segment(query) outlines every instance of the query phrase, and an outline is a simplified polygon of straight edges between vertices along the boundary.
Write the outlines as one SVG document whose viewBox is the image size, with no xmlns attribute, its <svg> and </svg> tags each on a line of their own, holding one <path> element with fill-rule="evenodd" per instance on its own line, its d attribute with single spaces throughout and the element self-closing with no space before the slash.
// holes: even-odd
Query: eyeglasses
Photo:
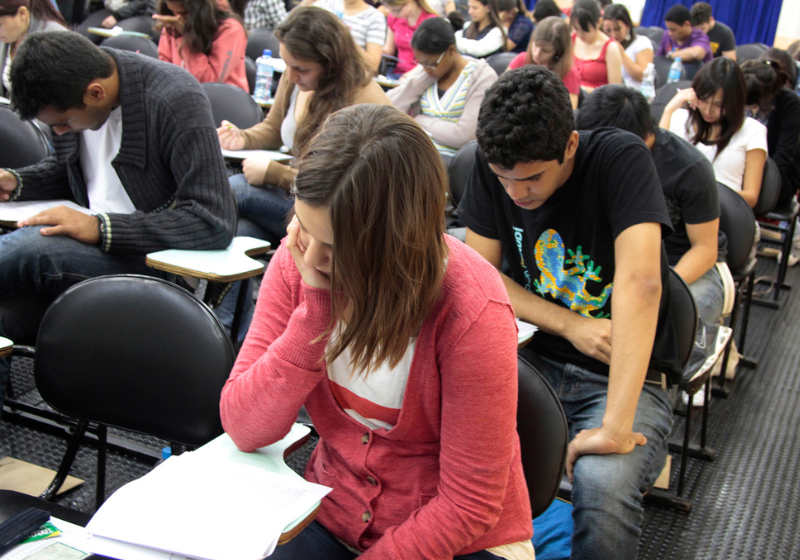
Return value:
<svg viewBox="0 0 800 560">
<path fill-rule="evenodd" d="M 448 51 L 445 51 L 439 56 L 435 63 L 431 64 L 428 64 L 420 62 L 418 63 L 424 68 L 425 68 L 433 70 L 437 68 L 440 63 L 447 52 Z"/>
</svg>

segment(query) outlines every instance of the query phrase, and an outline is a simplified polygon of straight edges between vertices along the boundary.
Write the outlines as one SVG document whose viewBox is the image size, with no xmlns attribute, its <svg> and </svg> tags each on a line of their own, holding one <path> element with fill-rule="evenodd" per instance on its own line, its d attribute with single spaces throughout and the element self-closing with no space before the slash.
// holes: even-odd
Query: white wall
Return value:
<svg viewBox="0 0 800 560">
<path fill-rule="evenodd" d="M 777 27 L 775 41 L 775 46 L 781 48 L 785 48 L 794 41 L 800 38 L 800 3 L 796 0 L 784 0 L 782 6 Z"/>
</svg>

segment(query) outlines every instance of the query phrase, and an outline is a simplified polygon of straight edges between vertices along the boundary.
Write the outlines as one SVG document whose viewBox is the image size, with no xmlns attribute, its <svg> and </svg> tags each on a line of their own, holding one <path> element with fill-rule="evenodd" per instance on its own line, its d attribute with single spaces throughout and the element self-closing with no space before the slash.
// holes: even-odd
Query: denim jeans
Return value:
<svg viewBox="0 0 800 560">
<path fill-rule="evenodd" d="M 105 253 L 96 246 L 86 244 L 65 236 L 46 237 L 40 234 L 41 226 L 22 228 L 0 236 L 0 322 L 0 337 L 10 338 L 15 343 L 32 342 L 42 317 L 52 300 L 71 286 L 89 278 L 105 275 L 126 273 L 171 278 L 170 274 L 153 269 L 145 264 L 145 257 L 138 255 Z M 0 359 L 0 404 L 4 400 L 6 383 L 10 368 L 10 359 Z"/>
<path fill-rule="evenodd" d="M 306 560 L 313 559 L 336 560 L 352 560 L 357 558 L 357 554 L 351 551 L 318 522 L 314 520 L 307 528 L 286 544 L 277 546 L 275 552 L 270 556 L 270 560 Z M 453 560 L 502 560 L 497 556 L 485 550 L 470 554 L 455 556 Z"/>
<path fill-rule="evenodd" d="M 714 325 L 719 324 L 723 309 L 724 301 L 724 288 L 722 279 L 716 266 L 715 265 L 702 276 L 689 285 L 689 289 L 693 296 L 697 307 L 699 316 L 707 322 Z"/>
<path fill-rule="evenodd" d="M 229 181 L 237 202 L 239 218 L 236 236 L 246 236 L 269 241 L 276 249 L 282 238 L 286 236 L 286 217 L 293 204 L 291 196 L 281 189 L 269 186 L 257 187 L 248 183 L 243 174 L 231 176 Z M 230 333 L 241 283 L 237 281 L 214 312 Z M 252 298 L 248 297 L 245 301 L 239 331 L 239 342 L 243 340 L 251 322 L 254 310 Z"/>
<path fill-rule="evenodd" d="M 646 446 L 637 446 L 630 454 L 584 455 L 577 460 L 574 468 L 572 497 L 575 528 L 572 543 L 572 559 L 636 559 L 640 537 L 643 509 L 641 504 L 643 493 L 651 487 L 661 472 L 667 453 L 667 438 L 672 428 L 672 408 L 668 394 L 659 387 L 645 383 L 638 403 L 633 430 L 644 434 L 647 439 Z M 568 364 L 562 364 L 538 356 L 524 348 L 521 353 L 549 382 L 558 395 L 568 420 L 571 440 L 580 431 L 600 426 L 605 412 L 608 389 L 608 377 Z"/>
</svg>

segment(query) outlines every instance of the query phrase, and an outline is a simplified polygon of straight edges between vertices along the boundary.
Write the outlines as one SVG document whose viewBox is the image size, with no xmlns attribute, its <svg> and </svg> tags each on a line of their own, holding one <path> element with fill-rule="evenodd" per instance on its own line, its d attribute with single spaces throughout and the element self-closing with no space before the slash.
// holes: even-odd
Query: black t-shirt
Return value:
<svg viewBox="0 0 800 560">
<path fill-rule="evenodd" d="M 723 52 L 734 51 L 736 47 L 735 36 L 731 28 L 723 23 L 716 21 L 714 27 L 707 32 L 711 48 L 712 53 L 715 58 L 722 56 Z"/>
<path fill-rule="evenodd" d="M 657 128 L 655 143 L 652 151 L 657 173 L 660 180 L 674 230 L 673 234 L 664 241 L 670 266 L 675 266 L 681 258 L 691 247 L 685 224 L 702 224 L 719 218 L 720 214 L 718 189 L 712 165 L 708 159 L 693 146 L 673 133 Z M 720 230 L 719 239 L 718 261 L 725 261 L 727 242 L 724 233 Z"/>
<path fill-rule="evenodd" d="M 513 280 L 534 294 L 588 317 L 610 318 L 613 280 L 615 270 L 614 241 L 621 232 L 634 225 L 651 222 L 661 223 L 664 236 L 671 232 L 670 221 L 652 157 L 642 140 L 633 134 L 609 127 L 581 133 L 573 171 L 566 182 L 538 209 L 526 210 L 514 204 L 479 152 L 459 209 L 465 225 L 479 235 L 499 240 Z M 608 375 L 608 366 L 583 354 L 564 338 L 539 331 L 528 346 L 538 354 L 562 363 L 570 363 L 597 373 Z M 674 352 L 666 324 L 669 289 L 663 289 L 656 348 L 666 348 L 659 357 L 654 353 L 651 363 L 663 371 L 669 368 L 660 362 L 673 360 Z M 668 286 L 668 265 L 662 248 L 662 286 Z"/>
</svg>

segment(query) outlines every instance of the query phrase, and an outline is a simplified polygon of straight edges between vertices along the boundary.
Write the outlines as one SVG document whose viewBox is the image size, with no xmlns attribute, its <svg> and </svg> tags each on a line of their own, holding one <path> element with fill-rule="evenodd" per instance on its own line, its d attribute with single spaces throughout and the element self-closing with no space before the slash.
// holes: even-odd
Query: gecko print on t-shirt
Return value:
<svg viewBox="0 0 800 560">
<path fill-rule="evenodd" d="M 594 296 L 585 289 L 588 282 L 602 283 L 601 273 L 602 267 L 594 264 L 589 255 L 584 255 L 580 244 L 575 250 L 569 249 L 565 251 L 565 246 L 560 235 L 553 229 L 548 229 L 541 234 L 535 245 L 535 255 L 536 263 L 541 273 L 539 279 L 534 282 L 535 289 L 542 296 L 549 295 L 585 317 L 602 318 L 610 317 L 608 313 L 599 312 L 593 316 L 592 313 L 603 308 L 612 292 L 614 282 L 610 282 L 602 288 L 600 295 Z"/>
</svg>

